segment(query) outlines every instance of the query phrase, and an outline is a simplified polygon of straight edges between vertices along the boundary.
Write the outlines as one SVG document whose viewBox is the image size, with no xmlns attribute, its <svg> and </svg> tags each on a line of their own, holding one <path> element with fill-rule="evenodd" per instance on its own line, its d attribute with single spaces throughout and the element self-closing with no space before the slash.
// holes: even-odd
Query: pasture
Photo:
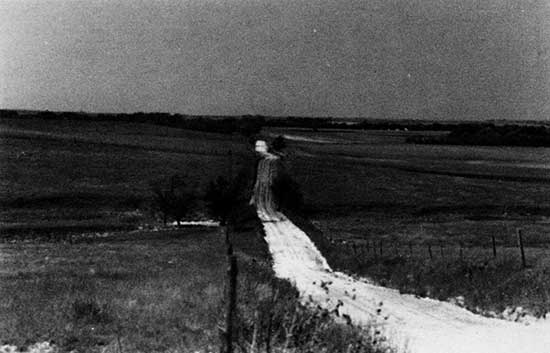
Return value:
<svg viewBox="0 0 550 353">
<path fill-rule="evenodd" d="M 100 237 L 81 235 L 75 242 L 27 240 L 0 243 L 0 343 L 24 348 L 37 342 L 52 342 L 62 352 L 211 352 L 220 350 L 227 302 L 225 242 L 220 229 L 195 227 L 160 231 L 113 232 Z M 392 352 L 377 345 L 383 337 L 357 327 L 336 322 L 328 312 L 301 305 L 297 299 L 297 293 L 290 283 L 274 278 L 268 249 L 256 222 L 251 220 L 246 229 L 233 233 L 232 241 L 238 260 L 237 304 L 233 335 L 236 352 L 248 352 L 254 349 L 260 352 L 289 350 L 299 352 L 353 352 L 364 353 Z"/>
<path fill-rule="evenodd" d="M 103 238 L 83 238 L 75 244 L 63 242 L 25 242 L 5 243 L 0 246 L 2 257 L 0 296 L 2 303 L 0 311 L 0 336 L 6 342 L 24 347 L 30 343 L 53 340 L 62 349 L 95 352 L 111 345 L 110 351 L 162 351 L 168 348 L 196 349 L 217 343 L 216 323 L 218 310 L 222 307 L 223 287 L 223 242 L 215 230 L 195 229 L 166 232 L 113 234 Z M 207 254 L 220 254 L 220 256 L 204 256 Z"/>
<path fill-rule="evenodd" d="M 412 134 L 404 131 L 312 131 L 296 129 L 272 129 L 272 136 L 282 134 L 288 136 L 283 165 L 301 186 L 304 198 L 304 214 L 332 245 L 324 250 L 332 266 L 368 276 L 386 285 L 417 294 L 442 299 L 464 296 L 466 306 L 473 310 L 502 312 L 506 307 L 523 306 L 539 316 L 550 310 L 550 148 L 518 148 L 458 146 L 423 146 L 406 144 L 404 139 Z M 522 229 L 528 268 L 522 269 L 517 242 L 517 229 Z M 493 236 L 497 246 L 497 258 L 492 253 Z"/>
<path fill-rule="evenodd" d="M 45 120 L 30 117 L 0 120 L 0 208 L 1 232 L 5 236 L 9 234 L 93 231 L 97 232 L 113 229 L 133 229 L 139 224 L 156 223 L 156 217 L 151 206 L 152 186 L 165 183 L 174 175 L 183 176 L 190 187 L 200 193 L 209 182 L 217 177 L 246 168 L 252 173 L 254 166 L 254 154 L 244 138 L 236 136 L 194 132 L 145 124 L 106 121 L 102 122 L 93 122 L 66 120 Z M 205 217 L 199 208 L 194 218 Z"/>
</svg>

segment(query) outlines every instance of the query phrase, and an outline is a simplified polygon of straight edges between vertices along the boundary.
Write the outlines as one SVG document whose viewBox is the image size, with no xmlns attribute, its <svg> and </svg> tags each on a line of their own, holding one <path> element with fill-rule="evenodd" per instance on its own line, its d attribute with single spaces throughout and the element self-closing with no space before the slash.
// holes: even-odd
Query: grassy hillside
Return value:
<svg viewBox="0 0 550 353">
<path fill-rule="evenodd" d="M 226 262 L 224 241 L 218 229 L 191 229 L 155 232 L 112 233 L 100 238 L 81 237 L 75 244 L 60 242 L 21 242 L 0 244 L 2 267 L 0 274 L 0 342 L 21 347 L 44 341 L 52 342 L 63 352 L 210 352 L 219 350 L 224 319 L 225 298 L 224 291 Z M 355 327 L 336 323 L 328 313 L 307 308 L 297 303 L 297 294 L 289 283 L 274 279 L 266 246 L 257 230 L 235 233 L 233 238 L 238 260 L 237 316 L 235 322 L 235 346 L 247 351 L 254 340 L 256 348 L 263 352 L 287 349 L 297 352 L 323 351 L 328 352 L 387 352 L 371 342 L 378 339 Z"/>
<path fill-rule="evenodd" d="M 61 226 L 79 230 L 100 230 L 104 228 L 130 226 L 154 221 L 150 206 L 152 185 L 163 183 L 172 175 L 183 175 L 193 189 L 199 191 L 214 178 L 246 167 L 253 173 L 254 155 L 244 138 L 237 136 L 192 132 L 179 129 L 142 124 L 118 122 L 93 122 L 64 120 L 18 119 L 0 119 L 0 219 L 5 232 L 21 231 L 20 223 L 27 228 L 33 224 L 40 228 Z"/>
</svg>

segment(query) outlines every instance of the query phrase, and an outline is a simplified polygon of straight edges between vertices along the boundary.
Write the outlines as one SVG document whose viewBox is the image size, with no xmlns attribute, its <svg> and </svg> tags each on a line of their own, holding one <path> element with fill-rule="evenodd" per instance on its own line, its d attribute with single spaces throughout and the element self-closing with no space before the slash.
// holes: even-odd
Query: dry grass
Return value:
<svg viewBox="0 0 550 353">
<path fill-rule="evenodd" d="M 24 346 L 43 341 L 53 341 L 62 351 L 95 352 L 160 352 L 219 351 L 220 329 L 223 325 L 225 256 L 224 242 L 218 230 L 201 228 L 176 231 L 117 233 L 107 237 L 83 240 L 74 244 L 58 242 L 19 242 L 1 244 L 2 264 L 0 292 L 0 342 Z M 377 352 L 372 338 L 359 328 L 337 324 L 327 312 L 309 310 L 297 303 L 297 292 L 286 282 L 274 279 L 264 242 L 255 230 L 234 234 L 239 263 L 237 332 L 235 342 L 239 351 L 250 352 L 253 341 L 257 352 L 332 352 Z"/>
<path fill-rule="evenodd" d="M 353 246 L 349 245 L 336 245 L 328 252 L 332 264 L 341 269 L 371 278 L 383 285 L 398 289 L 402 292 L 444 300 L 463 297 L 462 305 L 473 311 L 495 316 L 501 315 L 506 308 L 522 307 L 526 312 L 537 317 L 543 316 L 550 311 L 550 271 L 548 251 L 534 248 L 527 248 L 527 269 L 522 268 L 519 252 L 516 248 L 499 248 L 497 258 L 493 257 L 491 249 L 470 247 L 468 248 L 432 246 L 432 259 L 430 259 L 428 247 L 424 245 L 414 245 L 411 253 L 408 246 L 395 246 L 385 243 L 381 256 L 379 247 L 367 249 L 361 245 Z"/>
<path fill-rule="evenodd" d="M 216 231 L 195 230 L 164 233 L 140 233 L 121 235 L 74 244 L 60 243 L 18 243 L 2 245 L 3 271 L 1 289 L 0 336 L 3 340 L 20 345 L 51 339 L 68 350 L 77 348 L 81 351 L 94 351 L 120 337 L 129 342 L 133 342 L 144 351 L 154 351 L 183 344 L 181 340 L 187 340 L 190 347 L 204 347 L 216 338 L 215 327 L 223 283 L 223 257 L 207 255 L 224 253 Z"/>
</svg>

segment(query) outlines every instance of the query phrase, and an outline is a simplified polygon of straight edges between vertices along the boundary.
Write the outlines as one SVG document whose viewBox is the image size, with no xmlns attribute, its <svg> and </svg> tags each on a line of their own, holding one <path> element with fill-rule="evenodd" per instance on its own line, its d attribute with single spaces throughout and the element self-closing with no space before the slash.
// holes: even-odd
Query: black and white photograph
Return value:
<svg viewBox="0 0 550 353">
<path fill-rule="evenodd" d="M 550 353 L 550 0 L 0 0 L 0 353 Z"/>
</svg>

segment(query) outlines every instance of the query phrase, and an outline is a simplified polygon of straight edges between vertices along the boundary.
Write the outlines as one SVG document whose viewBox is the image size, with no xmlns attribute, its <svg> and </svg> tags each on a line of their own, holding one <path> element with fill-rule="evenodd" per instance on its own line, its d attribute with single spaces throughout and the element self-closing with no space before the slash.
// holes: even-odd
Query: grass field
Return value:
<svg viewBox="0 0 550 353">
<path fill-rule="evenodd" d="M 65 120 L 45 121 L 34 118 L 0 119 L 0 182 L 0 217 L 3 233 L 21 233 L 24 228 L 35 232 L 39 229 L 53 229 L 57 231 L 63 228 L 73 231 L 102 231 L 106 229 L 134 227 L 138 223 L 155 222 L 150 207 L 152 195 L 152 185 L 162 183 L 174 175 L 183 175 L 193 189 L 201 190 L 213 179 L 244 167 L 253 170 L 255 158 L 245 139 L 226 135 L 193 132 L 151 125 L 109 122 L 89 122 Z"/>
<path fill-rule="evenodd" d="M 122 232 L 99 238 L 80 238 L 77 243 L 25 241 L 0 244 L 1 263 L 0 308 L 0 342 L 21 347 L 44 341 L 52 342 L 62 351 L 97 352 L 219 352 L 225 310 L 225 272 L 227 265 L 224 240 L 219 229 L 190 228 L 169 231 L 151 232 Z M 237 311 L 234 341 L 239 352 L 248 352 L 253 341 L 260 352 L 270 351 L 321 352 L 387 352 L 372 341 L 381 339 L 356 327 L 336 323 L 328 313 L 307 308 L 297 302 L 297 293 L 289 283 L 274 279 L 266 245 L 256 228 L 246 232 L 238 232 L 232 237 L 238 259 Z"/>
<path fill-rule="evenodd" d="M 55 242 L 1 244 L 2 266 L 0 293 L 3 304 L 0 311 L 0 336 L 4 341 L 21 346 L 51 339 L 66 350 L 97 351 L 99 347 L 120 342 L 126 351 L 165 351 L 168 347 L 195 348 L 205 347 L 217 343 L 215 328 L 221 306 L 224 261 L 223 256 L 204 256 L 208 254 L 223 254 L 223 243 L 214 229 L 156 233 L 115 234 L 103 239 L 90 239 L 74 244 Z"/>
<path fill-rule="evenodd" d="M 325 237 L 332 239 L 332 250 L 324 249 L 333 266 L 356 272 L 407 292 L 444 299 L 459 296 L 465 296 L 465 305 L 472 309 L 500 312 L 508 306 L 529 308 L 534 314 L 541 315 L 550 310 L 550 172 L 550 150 L 543 148 L 510 148 L 455 146 L 418 146 L 405 144 L 407 132 L 383 131 L 369 132 L 282 130 L 273 130 L 272 135 L 287 134 L 294 137 L 286 148 L 284 166 L 302 187 L 305 204 L 305 214 Z M 516 235 L 517 228 L 523 229 L 528 269 L 522 270 Z M 492 236 L 497 244 L 497 259 L 492 258 Z M 378 251 L 381 243 L 383 248 L 381 256 Z M 432 248 L 432 260 L 427 248 Z M 372 250 L 373 246 L 378 249 L 376 255 Z"/>
</svg>

